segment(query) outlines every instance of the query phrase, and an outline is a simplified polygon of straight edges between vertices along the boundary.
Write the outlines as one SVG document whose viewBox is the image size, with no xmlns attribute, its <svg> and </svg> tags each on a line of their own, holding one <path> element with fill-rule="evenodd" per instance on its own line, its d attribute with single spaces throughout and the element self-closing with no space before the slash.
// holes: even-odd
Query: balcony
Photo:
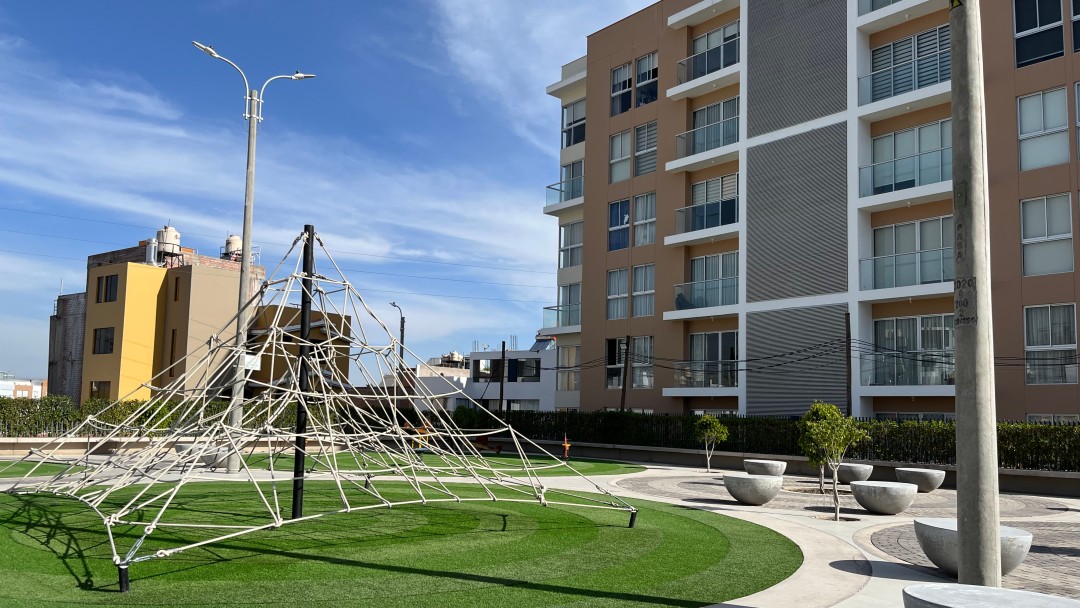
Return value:
<svg viewBox="0 0 1080 608">
<path fill-rule="evenodd" d="M 951 76 L 951 52 L 947 48 L 902 64 L 880 70 L 859 78 L 859 105 L 865 105 L 904 94 L 950 80 Z"/>
<path fill-rule="evenodd" d="M 954 267 L 953 248 L 945 248 L 898 254 L 881 256 L 860 260 L 860 289 L 864 291 L 883 290 L 916 286 L 922 287 L 914 292 L 907 290 L 897 293 L 879 294 L 880 297 L 870 299 L 889 299 L 893 296 L 905 298 L 915 296 L 926 296 L 947 294 L 953 292 Z"/>
<path fill-rule="evenodd" d="M 867 391 L 875 396 L 904 395 L 950 396 L 955 394 L 954 379 L 955 372 L 954 353 L 950 350 L 938 351 L 886 351 L 864 354 L 860 356 L 860 382 L 863 387 L 874 387 L 878 389 Z M 898 390 L 894 387 L 907 387 Z M 919 387 L 916 391 L 911 387 Z"/>
<path fill-rule="evenodd" d="M 673 364 L 674 372 L 674 386 L 670 388 L 664 388 L 662 392 L 663 396 L 668 397 L 723 396 L 737 394 L 738 382 L 738 364 L 730 361 L 678 361 Z"/>
<path fill-rule="evenodd" d="M 681 208 L 676 210 L 676 223 L 675 234 L 665 237 L 664 245 L 690 245 L 738 237 L 739 231 L 739 210 L 738 197 L 719 201 L 713 201 Z"/>
<path fill-rule="evenodd" d="M 868 35 L 894 27 L 948 7 L 948 0 L 859 0 L 856 27 L 859 31 Z"/>
<path fill-rule="evenodd" d="M 693 171 L 722 162 L 727 162 L 738 158 L 738 149 L 735 145 L 739 140 L 738 115 L 728 119 L 708 125 L 677 135 L 676 148 L 676 160 L 667 162 L 665 166 L 666 171 Z"/>
<path fill-rule="evenodd" d="M 668 17 L 667 24 L 669 28 L 676 29 L 698 25 L 721 14 L 739 7 L 739 0 L 702 0 L 693 5 Z"/>
<path fill-rule="evenodd" d="M 874 164 L 860 168 L 860 197 L 867 197 L 950 180 L 952 179 L 952 147 L 922 153 L 912 156 Z"/>
<path fill-rule="evenodd" d="M 712 91 L 732 85 L 739 81 L 739 37 L 677 62 L 677 86 L 668 89 L 667 97 L 672 100 L 696 97 Z"/>
<path fill-rule="evenodd" d="M 873 11 L 879 10 L 883 8 L 887 7 L 900 1 L 901 0 L 859 0 L 858 5 L 858 15 L 861 16 Z"/>
<path fill-rule="evenodd" d="M 727 278 L 699 281 L 675 285 L 675 311 L 664 312 L 664 320 L 677 320 L 697 318 L 725 316 L 737 314 L 731 306 L 738 302 L 738 277 Z"/>
<path fill-rule="evenodd" d="M 546 189 L 546 201 L 544 212 L 549 214 L 569 208 L 582 203 L 583 199 L 584 185 L 583 176 L 579 176 L 571 179 L 547 186 Z"/>
<path fill-rule="evenodd" d="M 571 333 L 580 332 L 580 304 L 570 304 L 544 307 L 543 326 L 546 334 Z"/>
</svg>

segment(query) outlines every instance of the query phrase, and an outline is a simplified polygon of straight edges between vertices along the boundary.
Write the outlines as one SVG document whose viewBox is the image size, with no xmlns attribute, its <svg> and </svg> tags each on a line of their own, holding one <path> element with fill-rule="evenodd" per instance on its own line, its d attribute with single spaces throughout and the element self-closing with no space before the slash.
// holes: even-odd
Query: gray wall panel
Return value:
<svg viewBox="0 0 1080 608">
<path fill-rule="evenodd" d="M 748 313 L 746 324 L 747 356 L 747 414 L 801 415 L 818 399 L 835 404 L 847 412 L 847 383 L 845 329 L 847 305 L 839 304 L 823 306 Z"/>
<path fill-rule="evenodd" d="M 833 125 L 747 149 L 746 217 L 747 301 L 752 302 L 844 292 L 847 288 L 847 161 L 846 122 Z"/>
<path fill-rule="evenodd" d="M 747 107 L 752 108 L 747 117 L 748 133 L 752 137 L 843 111 L 846 107 L 847 71 L 846 27 L 847 11 L 845 0 L 749 0 L 747 14 Z"/>
</svg>

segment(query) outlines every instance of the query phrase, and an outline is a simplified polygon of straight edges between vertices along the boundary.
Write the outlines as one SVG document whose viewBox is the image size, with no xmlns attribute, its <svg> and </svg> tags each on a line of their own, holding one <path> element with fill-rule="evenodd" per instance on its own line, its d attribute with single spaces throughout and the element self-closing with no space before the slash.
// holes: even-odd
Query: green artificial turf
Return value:
<svg viewBox="0 0 1080 608">
<path fill-rule="evenodd" d="M 569 463 L 575 470 L 587 476 L 627 474 L 640 472 L 644 470 L 642 466 L 614 461 L 572 458 Z M 508 475 L 524 475 L 521 459 L 515 455 L 499 455 L 484 453 L 483 458 L 490 466 L 495 467 L 502 473 Z M 350 453 L 337 453 L 336 458 L 337 466 L 344 469 L 358 470 L 356 457 Z M 567 467 L 558 466 L 550 468 L 533 469 L 537 476 L 557 476 L 574 475 Z M 269 467 L 269 454 L 251 454 L 245 458 L 249 466 L 257 469 Z M 289 455 L 281 455 L 274 458 L 274 469 L 278 471 L 291 471 L 293 467 L 293 458 Z M 545 456 L 530 456 L 528 458 L 531 467 L 543 467 L 559 463 L 561 460 Z M 426 465 L 436 467 L 448 467 L 447 463 L 434 454 L 421 452 L 416 455 L 421 457 Z M 309 456 L 305 459 L 308 468 L 314 467 L 326 470 L 318 464 L 325 461 L 325 456 Z M 380 466 L 367 460 L 367 466 L 373 468 Z M 448 457 L 449 462 L 456 462 L 456 457 Z M 407 466 L 406 462 L 397 462 L 401 466 Z M 372 454 L 372 458 L 386 458 Z"/>
<path fill-rule="evenodd" d="M 69 468 L 68 465 L 57 464 L 53 463 L 42 463 L 34 470 L 35 462 L 23 461 L 25 462 L 0 461 L 0 478 L 14 478 L 21 477 L 31 472 L 33 468 L 33 477 L 47 476 L 51 476 L 64 471 Z M 77 468 L 72 471 L 81 470 L 81 468 Z"/>
<path fill-rule="evenodd" d="M 493 501 L 402 506 L 336 515 L 250 534 L 131 566 L 131 593 L 117 594 L 117 576 L 102 521 L 80 502 L 54 496 L 16 496 L 0 493 L 0 606 L 321 606 L 436 607 L 658 606 L 697 607 L 737 598 L 777 584 L 797 569 L 803 559 L 796 545 L 769 529 L 712 513 L 656 503 L 634 502 L 640 509 L 636 529 L 627 529 L 627 512 Z M 197 483 L 186 486 L 168 511 L 174 522 L 195 522 L 210 516 L 223 523 L 248 523 L 261 519 L 251 484 Z M 186 528 L 158 528 L 141 549 L 140 555 L 207 537 L 200 530 Z M 304 504 L 307 515 L 336 508 L 337 492 L 329 482 L 309 482 Z M 385 496 L 404 498 L 412 494 L 403 482 L 384 482 L 378 486 Z M 128 547 L 136 536 L 133 529 L 117 525 L 118 546 Z M 482 496 L 477 486 L 459 485 L 454 490 L 461 497 Z"/>
</svg>

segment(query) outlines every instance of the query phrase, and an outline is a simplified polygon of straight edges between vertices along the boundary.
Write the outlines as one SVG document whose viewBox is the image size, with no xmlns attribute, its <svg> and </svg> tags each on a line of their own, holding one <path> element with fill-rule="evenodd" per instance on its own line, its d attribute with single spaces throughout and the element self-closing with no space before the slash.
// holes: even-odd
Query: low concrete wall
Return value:
<svg viewBox="0 0 1080 608">
<path fill-rule="evenodd" d="M 644 463 L 704 467 L 704 450 L 699 450 L 591 443 L 576 443 L 572 442 L 571 457 L 580 457 L 628 461 Z M 1080 472 L 1063 472 L 1008 469 L 999 469 L 999 491 L 1006 492 L 1073 497 L 1080 497 Z M 712 467 L 743 470 L 742 461 L 748 458 L 787 461 L 787 474 L 818 475 L 817 467 L 811 467 L 804 456 L 742 453 L 714 451 Z M 892 462 L 852 460 L 860 463 L 874 465 L 874 470 L 870 479 L 878 481 L 896 481 L 895 469 L 901 467 L 914 467 L 943 470 L 947 473 L 942 487 L 955 488 L 956 467 L 952 465 L 933 465 Z M 535 441 L 553 455 L 562 456 L 561 441 Z M 504 449 L 514 449 L 510 443 L 503 443 Z M 831 478 L 827 468 L 826 477 Z"/>
</svg>

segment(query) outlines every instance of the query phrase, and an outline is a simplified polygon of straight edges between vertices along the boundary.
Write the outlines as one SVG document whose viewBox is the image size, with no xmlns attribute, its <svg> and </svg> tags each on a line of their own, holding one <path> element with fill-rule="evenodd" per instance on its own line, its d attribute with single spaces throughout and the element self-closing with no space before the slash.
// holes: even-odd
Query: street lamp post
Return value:
<svg viewBox="0 0 1080 608">
<path fill-rule="evenodd" d="M 399 324 L 399 363 L 398 365 L 399 369 L 404 368 L 404 347 L 405 325 L 405 319 L 401 307 L 394 302 L 390 302 L 391 306 L 398 310 L 400 319 Z"/>
<path fill-rule="evenodd" d="M 250 88 L 246 75 L 237 64 L 217 53 L 211 46 L 192 41 L 194 46 L 213 58 L 221 60 L 233 67 L 243 77 L 246 103 L 244 117 L 248 124 L 248 141 L 243 224 L 240 279 L 236 328 L 236 341 L 238 349 L 245 349 L 246 335 L 249 318 L 248 301 L 250 297 L 251 256 L 256 140 L 257 125 L 262 119 L 262 106 L 265 89 L 270 82 L 281 79 L 301 80 L 316 77 L 297 71 L 291 75 L 279 75 L 268 78 L 259 90 Z M 245 381 L 246 357 L 238 356 L 230 403 L 230 425 L 237 427 L 242 424 L 243 416 L 242 398 Z M 231 454 L 227 462 L 227 472 L 234 473 L 240 470 L 239 455 Z"/>
</svg>

